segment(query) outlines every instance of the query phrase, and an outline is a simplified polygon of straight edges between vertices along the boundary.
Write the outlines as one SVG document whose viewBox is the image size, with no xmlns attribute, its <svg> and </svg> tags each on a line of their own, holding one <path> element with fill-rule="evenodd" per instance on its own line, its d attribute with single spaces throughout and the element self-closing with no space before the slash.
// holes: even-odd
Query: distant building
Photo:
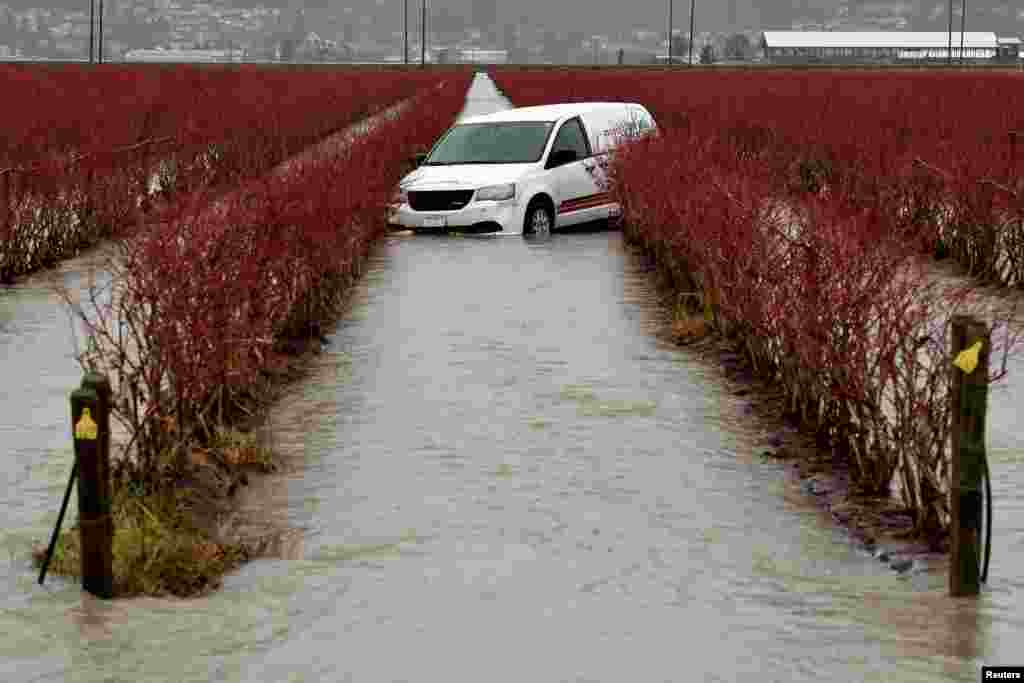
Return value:
<svg viewBox="0 0 1024 683">
<path fill-rule="evenodd" d="M 834 63 L 909 63 L 947 60 L 952 54 L 952 59 L 959 61 L 961 57 L 961 34 L 944 32 L 864 31 L 845 32 L 841 31 L 764 31 L 760 42 L 766 60 L 773 63 L 790 64 Z M 993 61 L 997 59 L 1016 59 L 1019 52 L 1019 38 L 999 39 L 991 32 L 964 32 L 963 37 L 963 59 L 975 62 Z"/>
<path fill-rule="evenodd" d="M 494 50 L 469 47 L 450 46 L 439 46 L 432 50 L 428 50 L 428 61 L 435 61 L 442 64 L 449 63 L 505 64 L 509 62 L 509 50 Z"/>
<path fill-rule="evenodd" d="M 1024 58 L 1024 53 L 1021 48 L 1022 40 L 1016 37 L 1008 37 L 1004 38 L 997 38 L 997 51 L 998 49 L 997 60 L 1005 62 L 1013 62 Z"/>
<path fill-rule="evenodd" d="M 492 50 L 468 48 L 459 51 L 459 62 L 466 63 L 499 64 L 503 64 L 508 62 L 509 54 L 507 50 Z"/>
<path fill-rule="evenodd" d="M 242 51 L 230 50 L 206 50 L 192 49 L 174 50 L 152 49 L 128 50 L 123 57 L 124 61 L 133 62 L 224 62 L 241 61 L 243 57 Z"/>
</svg>

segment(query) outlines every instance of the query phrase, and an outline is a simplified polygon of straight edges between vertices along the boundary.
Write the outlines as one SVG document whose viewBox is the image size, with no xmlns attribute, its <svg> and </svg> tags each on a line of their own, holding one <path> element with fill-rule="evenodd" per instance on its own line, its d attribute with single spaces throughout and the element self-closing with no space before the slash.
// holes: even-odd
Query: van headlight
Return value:
<svg viewBox="0 0 1024 683">
<path fill-rule="evenodd" d="M 506 184 L 494 185 L 481 188 L 477 190 L 475 199 L 479 201 L 490 200 L 495 200 L 493 201 L 512 199 L 515 197 L 515 183 L 508 183 Z"/>
</svg>

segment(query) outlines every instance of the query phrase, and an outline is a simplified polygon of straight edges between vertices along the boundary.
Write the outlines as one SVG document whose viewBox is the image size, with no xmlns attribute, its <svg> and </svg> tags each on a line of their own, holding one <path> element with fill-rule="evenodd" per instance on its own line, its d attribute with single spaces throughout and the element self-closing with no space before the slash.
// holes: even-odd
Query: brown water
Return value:
<svg viewBox="0 0 1024 683">
<path fill-rule="evenodd" d="M 381 246 L 311 375 L 280 402 L 265 433 L 294 464 L 286 474 L 253 482 L 242 502 L 261 517 L 298 527 L 282 559 L 255 561 L 227 579 L 223 590 L 204 600 L 95 601 L 53 576 L 40 589 L 28 564 L 26 543 L 48 535 L 70 467 L 66 393 L 79 381 L 66 313 L 31 280 L 0 294 L 0 372 L 8 384 L 0 426 L 7 451 L 0 468 L 5 480 L 0 631 L 0 680 L 9 681 L 723 681 L 976 681 L 981 664 L 1021 664 L 1024 620 L 1017 607 L 1024 584 L 1024 442 L 1015 420 L 1024 391 L 1019 380 L 993 393 L 988 434 L 996 511 L 990 583 L 977 601 L 948 599 L 943 574 L 898 574 L 848 544 L 843 533 L 803 495 L 786 466 L 758 457 L 777 425 L 757 421 L 717 370 L 665 340 L 666 320 L 645 265 L 616 232 L 594 230 L 536 240 L 516 238 L 394 237 Z M 83 259 L 65 269 L 73 282 Z"/>
</svg>

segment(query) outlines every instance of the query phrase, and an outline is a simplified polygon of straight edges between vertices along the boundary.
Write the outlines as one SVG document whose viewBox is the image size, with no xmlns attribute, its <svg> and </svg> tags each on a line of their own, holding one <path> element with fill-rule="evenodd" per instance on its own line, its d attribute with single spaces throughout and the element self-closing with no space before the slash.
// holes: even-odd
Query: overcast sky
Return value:
<svg viewBox="0 0 1024 683">
<path fill-rule="evenodd" d="M 668 13 L 668 0 L 543 0 L 503 0 L 498 3 L 498 21 L 517 23 L 524 15 L 533 25 L 548 25 L 554 30 L 568 31 L 577 26 L 580 30 L 609 32 L 621 26 L 626 31 L 642 26 L 663 29 L 666 24 Z M 356 12 L 376 10 L 380 18 L 393 17 L 400 22 L 405 0 L 336 0 L 339 6 L 350 6 Z M 722 29 L 727 24 L 728 0 L 696 0 L 695 20 L 710 27 L 712 23 Z M 757 5 L 760 0 L 735 0 L 738 22 L 755 27 L 759 24 Z M 468 18 L 471 14 L 472 0 L 428 0 L 428 9 L 444 5 Z M 677 28 L 688 27 L 690 0 L 674 0 L 673 14 Z M 409 0 L 411 15 L 419 11 L 421 0 Z"/>
<path fill-rule="evenodd" d="M 909 18 L 908 30 L 945 30 L 947 1 L 941 0 L 897 0 L 877 2 L 857 0 L 694 0 L 696 31 L 718 31 L 785 28 L 802 17 L 822 21 L 835 16 L 840 6 L 849 5 L 855 14 L 858 8 L 866 5 L 898 7 L 903 6 L 907 9 L 899 13 Z M 686 32 L 689 28 L 690 0 L 498 0 L 498 21 L 516 23 L 524 15 L 533 25 L 542 25 L 557 31 L 582 30 L 591 33 L 610 33 L 644 26 L 663 31 L 667 23 L 669 1 L 673 2 L 674 26 Z M 1024 23 L 1014 17 L 1024 4 L 1020 0 L 969 0 L 967 30 L 982 30 L 1016 34 L 1024 32 Z M 400 31 L 405 0 L 318 0 L 336 8 L 351 7 L 354 14 L 374 13 L 379 21 L 395 23 Z M 428 0 L 428 9 L 443 6 L 470 18 L 472 0 Z M 417 21 L 421 0 L 408 0 L 412 22 Z M 960 0 L 954 0 L 954 15 L 958 24 Z"/>
</svg>

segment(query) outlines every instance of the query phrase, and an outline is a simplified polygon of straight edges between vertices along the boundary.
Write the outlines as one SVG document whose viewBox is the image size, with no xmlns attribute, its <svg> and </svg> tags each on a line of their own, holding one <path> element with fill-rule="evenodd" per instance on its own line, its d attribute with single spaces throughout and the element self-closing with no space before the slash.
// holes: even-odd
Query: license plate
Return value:
<svg viewBox="0 0 1024 683">
<path fill-rule="evenodd" d="M 423 223 L 424 227 L 433 228 L 446 227 L 447 223 L 446 217 L 442 216 L 426 216 Z"/>
</svg>

